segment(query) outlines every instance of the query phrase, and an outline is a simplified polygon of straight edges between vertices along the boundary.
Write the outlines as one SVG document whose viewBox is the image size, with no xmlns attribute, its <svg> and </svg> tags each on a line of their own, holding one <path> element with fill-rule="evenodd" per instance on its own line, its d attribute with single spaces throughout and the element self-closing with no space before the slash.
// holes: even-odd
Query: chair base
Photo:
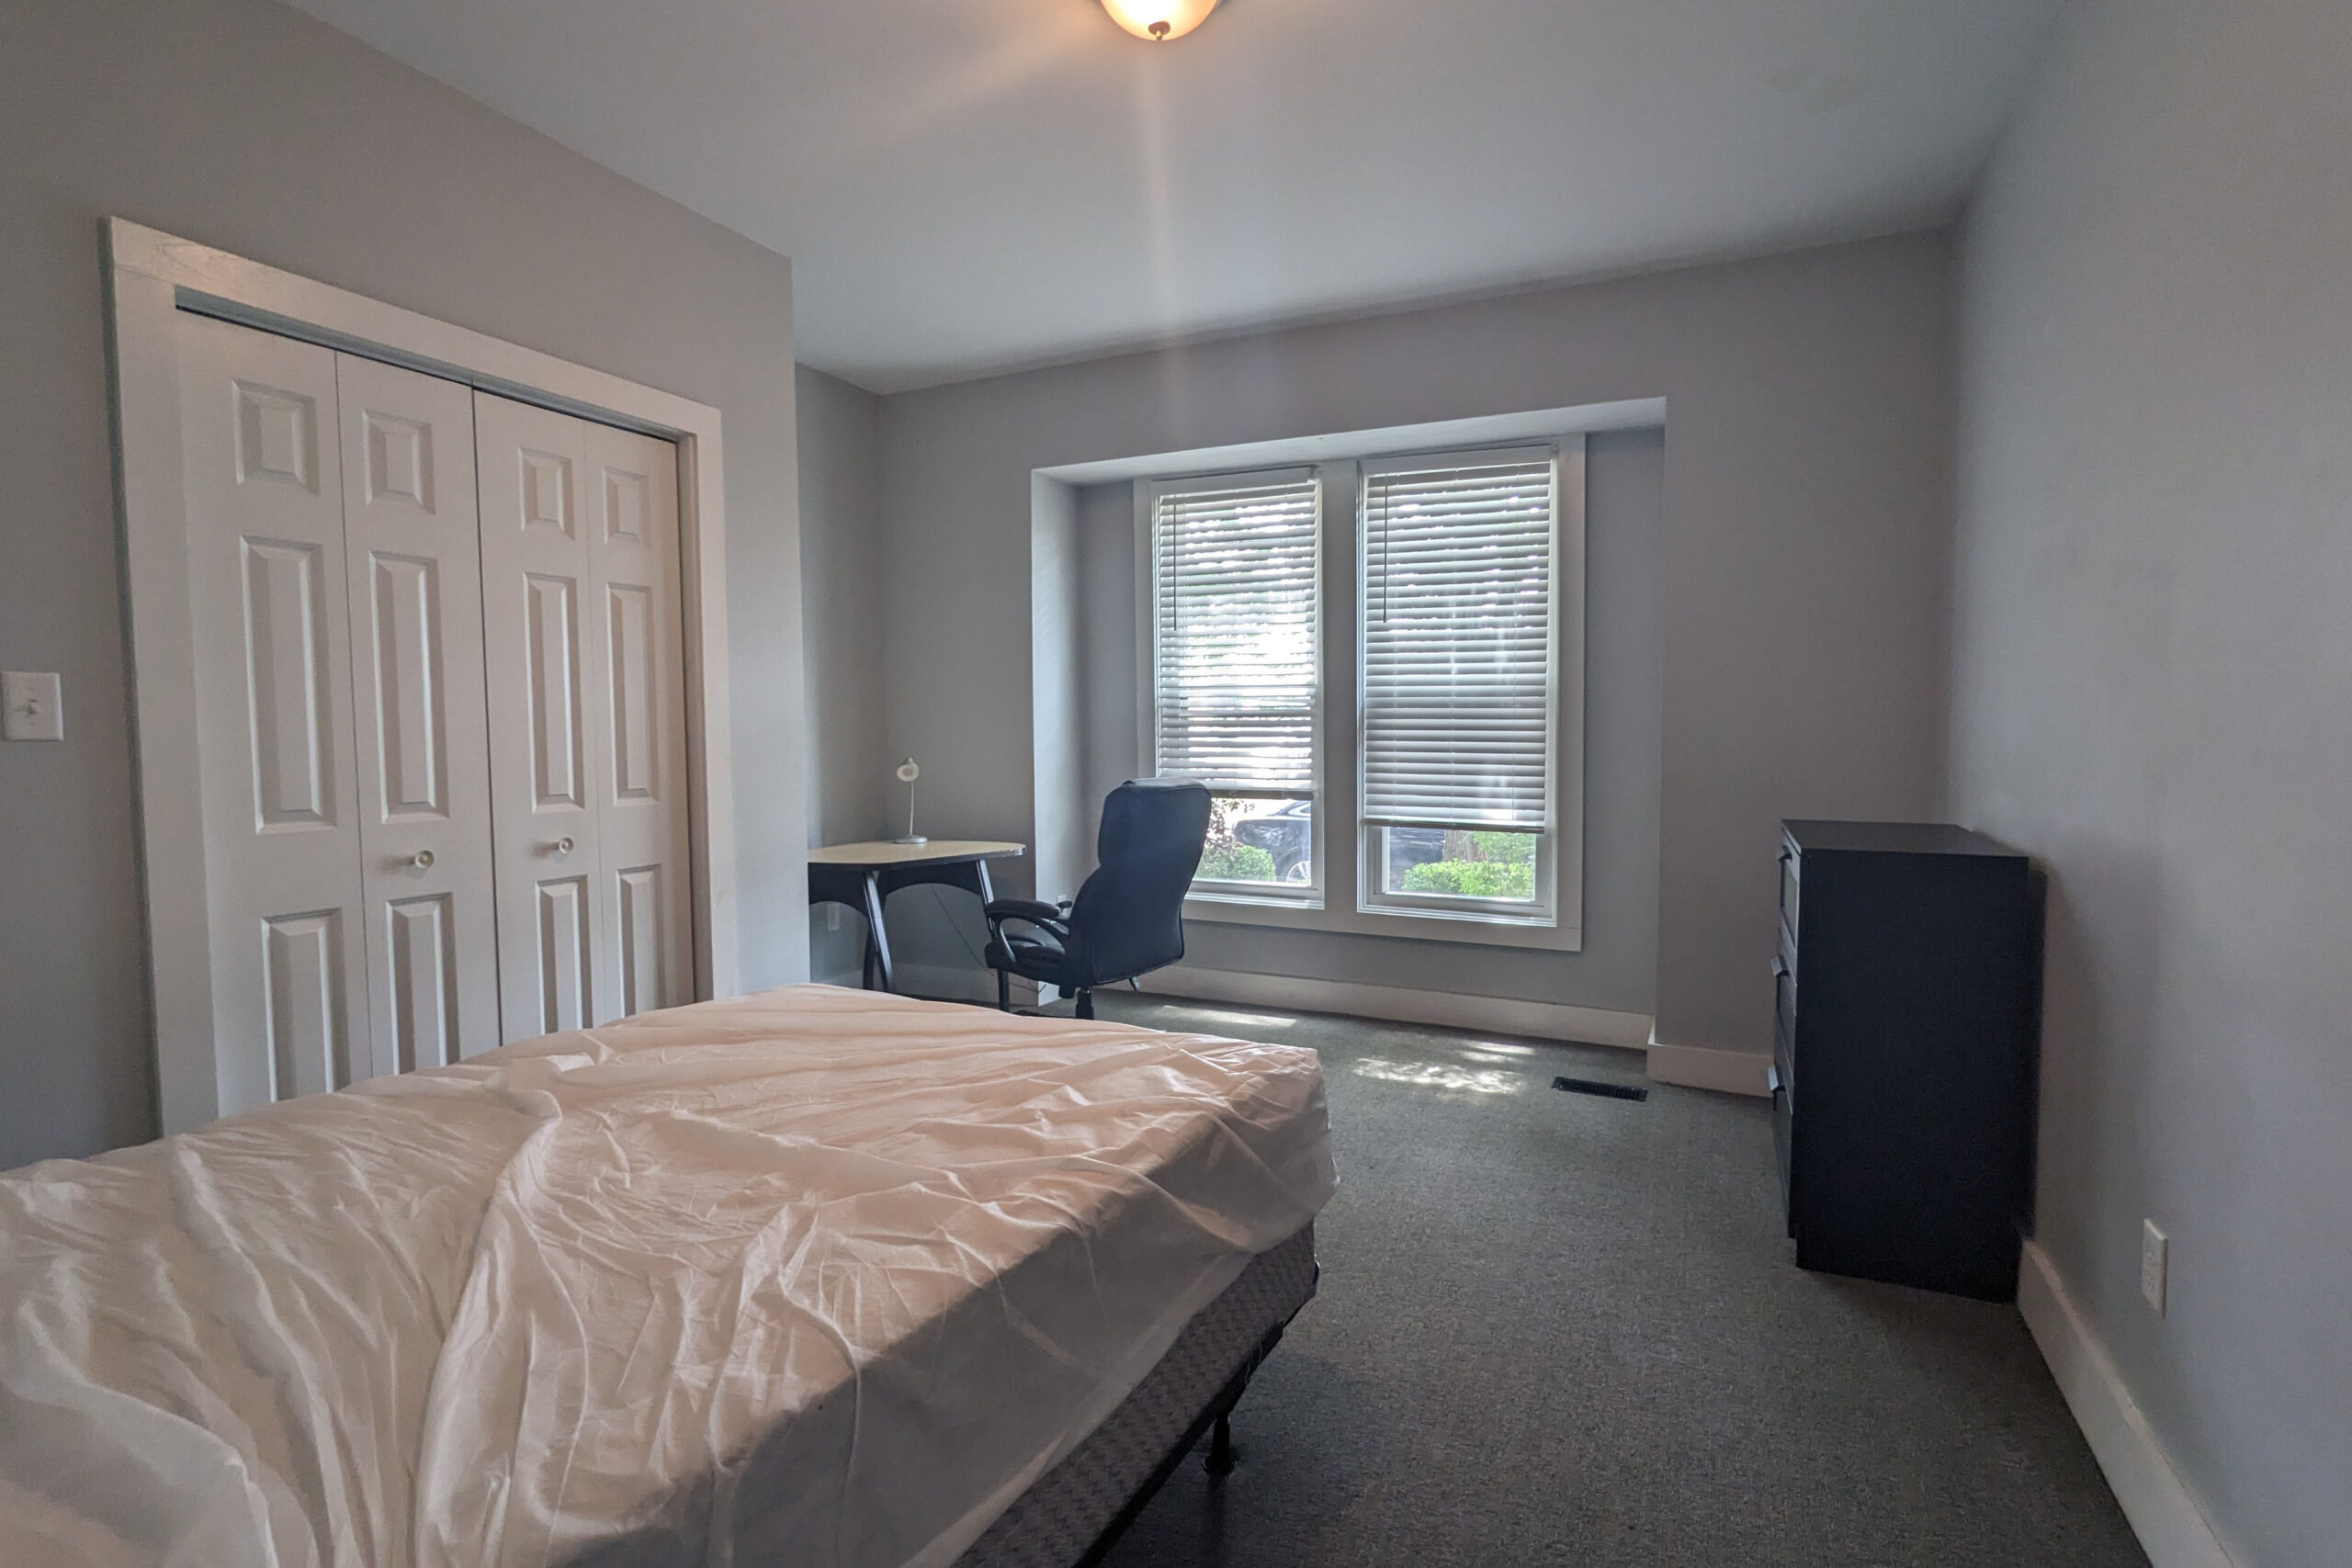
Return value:
<svg viewBox="0 0 2352 1568">
<path fill-rule="evenodd" d="M 1095 1018 L 1092 987 L 1086 987 L 1076 990 L 1075 1016 L 1081 1019 L 1091 1020 Z M 998 1008 L 1000 1011 L 1011 1012 L 1010 982 L 1010 971 L 997 968 Z"/>
</svg>

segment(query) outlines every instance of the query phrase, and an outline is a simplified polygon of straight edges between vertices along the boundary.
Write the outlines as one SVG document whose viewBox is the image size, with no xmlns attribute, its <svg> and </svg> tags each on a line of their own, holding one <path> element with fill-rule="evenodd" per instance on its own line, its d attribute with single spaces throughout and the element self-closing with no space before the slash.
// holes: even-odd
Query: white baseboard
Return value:
<svg viewBox="0 0 2352 1568">
<path fill-rule="evenodd" d="M 2188 1490 L 2119 1372 L 2104 1345 L 2075 1305 L 2045 1250 L 2030 1241 L 2024 1247 L 2018 1294 L 2018 1308 L 2153 1568 L 2235 1568 L 2235 1564 Z"/>
<path fill-rule="evenodd" d="M 1767 1077 L 1770 1056 L 1761 1054 L 1660 1043 L 1653 1036 L 1647 1043 L 1646 1077 L 1657 1082 L 1755 1097 L 1767 1097 L 1770 1093 Z"/>
<path fill-rule="evenodd" d="M 1143 977 L 1146 992 L 1175 999 L 1204 1000 L 1329 1013 L 1529 1037 L 1640 1049 L 1645 1044 L 1653 1023 L 1649 1016 L 1590 1008 L 1365 984 L 1257 974 L 1177 964 Z"/>
</svg>

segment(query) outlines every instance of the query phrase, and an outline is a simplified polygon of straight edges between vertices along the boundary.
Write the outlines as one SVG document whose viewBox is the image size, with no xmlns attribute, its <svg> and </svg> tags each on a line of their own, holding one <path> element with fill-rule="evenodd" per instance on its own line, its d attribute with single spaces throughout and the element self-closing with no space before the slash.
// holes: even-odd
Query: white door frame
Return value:
<svg viewBox="0 0 2352 1568">
<path fill-rule="evenodd" d="M 175 311 L 194 311 L 424 372 L 506 397 L 672 440 L 679 446 L 684 639 L 684 643 L 696 997 L 734 995 L 738 967 L 720 414 L 716 409 L 112 217 L 105 225 L 118 468 L 153 1049 L 164 1133 L 198 1127 L 220 1114 L 205 841 L 200 805 L 192 612 Z"/>
</svg>

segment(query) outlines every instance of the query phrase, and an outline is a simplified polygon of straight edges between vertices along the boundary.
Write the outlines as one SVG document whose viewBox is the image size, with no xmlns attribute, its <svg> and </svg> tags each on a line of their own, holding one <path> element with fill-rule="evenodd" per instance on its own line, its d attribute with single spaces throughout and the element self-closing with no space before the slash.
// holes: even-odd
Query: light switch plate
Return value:
<svg viewBox="0 0 2352 1568">
<path fill-rule="evenodd" d="M 8 740 L 62 740 L 61 676 L 53 672 L 0 671 L 0 733 Z"/>
</svg>

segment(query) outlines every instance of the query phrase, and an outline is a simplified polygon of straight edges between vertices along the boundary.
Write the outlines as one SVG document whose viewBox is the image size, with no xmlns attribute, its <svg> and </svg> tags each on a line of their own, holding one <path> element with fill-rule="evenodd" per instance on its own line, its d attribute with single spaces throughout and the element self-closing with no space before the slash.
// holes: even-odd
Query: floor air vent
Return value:
<svg viewBox="0 0 2352 1568">
<path fill-rule="evenodd" d="M 1634 1101 L 1645 1101 L 1650 1091 L 1645 1088 L 1563 1076 L 1554 1077 L 1553 1086 L 1555 1089 L 1591 1096 Z"/>
</svg>

